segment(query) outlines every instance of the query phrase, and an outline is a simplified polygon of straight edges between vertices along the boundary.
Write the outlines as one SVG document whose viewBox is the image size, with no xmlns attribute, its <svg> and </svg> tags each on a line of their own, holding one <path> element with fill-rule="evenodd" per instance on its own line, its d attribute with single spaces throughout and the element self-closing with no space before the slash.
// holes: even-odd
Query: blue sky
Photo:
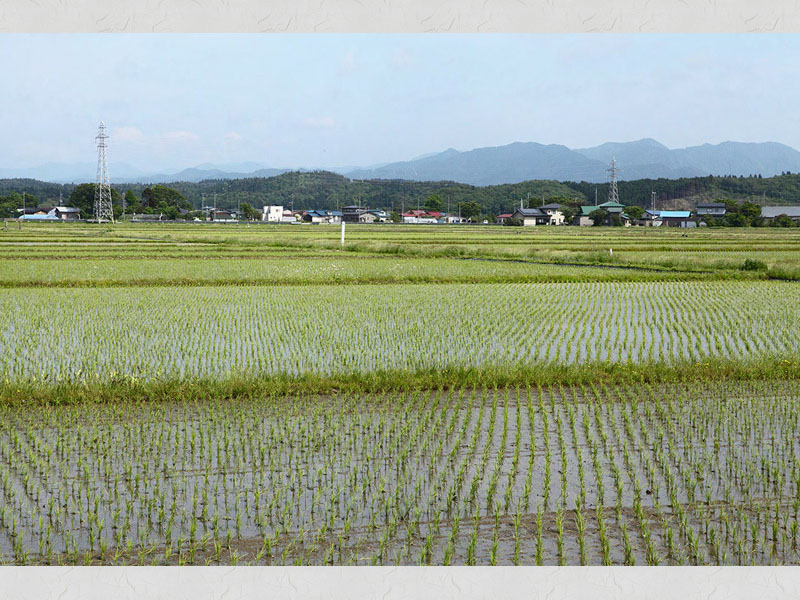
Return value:
<svg viewBox="0 0 800 600">
<path fill-rule="evenodd" d="M 452 147 L 461 150 L 528 140 L 577 147 L 652 137 L 671 147 L 726 141 L 779 141 L 800 149 L 800 35 L 539 35 L 387 35 L 312 35 L 78 34 L 39 35 L 0 34 L 3 86 L 0 95 L 0 167 L 28 167 L 50 162 L 93 162 L 96 126 L 102 118 L 109 128 L 111 161 L 123 161 L 147 171 L 167 171 L 205 163 L 223 164 L 248 161 L 275 167 L 359 166 L 406 159 Z"/>
</svg>

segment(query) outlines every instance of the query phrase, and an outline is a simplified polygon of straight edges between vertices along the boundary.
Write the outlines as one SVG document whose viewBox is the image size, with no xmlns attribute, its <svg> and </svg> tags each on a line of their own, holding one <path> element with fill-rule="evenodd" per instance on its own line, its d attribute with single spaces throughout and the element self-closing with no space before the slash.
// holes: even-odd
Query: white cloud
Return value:
<svg viewBox="0 0 800 600">
<path fill-rule="evenodd" d="M 225 133 L 224 140 L 230 142 L 237 142 L 243 139 L 242 135 L 236 132 L 230 132 L 226 134 Z"/>
</svg>

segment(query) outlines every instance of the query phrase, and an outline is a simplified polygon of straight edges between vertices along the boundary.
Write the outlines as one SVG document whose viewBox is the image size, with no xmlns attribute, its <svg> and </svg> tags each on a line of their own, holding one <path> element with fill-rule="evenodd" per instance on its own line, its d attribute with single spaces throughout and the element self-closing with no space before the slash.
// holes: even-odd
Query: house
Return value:
<svg viewBox="0 0 800 600">
<path fill-rule="evenodd" d="M 439 223 L 439 218 L 442 217 L 442 213 L 435 211 L 429 211 L 417 209 L 408 211 L 402 214 L 402 223 L 419 224 L 435 224 Z"/>
<path fill-rule="evenodd" d="M 512 219 L 519 222 L 524 226 L 546 225 L 550 223 L 550 215 L 537 208 L 517 208 L 512 215 Z"/>
<path fill-rule="evenodd" d="M 696 223 L 692 218 L 691 211 L 675 210 L 645 210 L 643 217 L 644 222 L 654 227 L 676 227 L 689 228 L 696 227 Z"/>
<path fill-rule="evenodd" d="M 717 218 L 725 216 L 726 212 L 726 205 L 723 203 L 699 203 L 697 206 L 696 216 L 700 217 L 707 216 Z"/>
<path fill-rule="evenodd" d="M 386 222 L 390 220 L 389 214 L 385 211 L 381 210 L 369 210 L 358 217 L 360 218 L 359 222 L 364 223 Z"/>
<path fill-rule="evenodd" d="M 503 225 L 505 224 L 507 220 L 509 220 L 513 217 L 513 213 L 505 213 L 497 216 L 496 219 L 497 223 Z"/>
<path fill-rule="evenodd" d="M 340 211 L 332 211 L 320 209 L 307 211 L 302 215 L 302 221 L 314 224 L 337 224 L 342 222 L 343 213 Z"/>
<path fill-rule="evenodd" d="M 42 207 L 37 207 L 31 208 L 29 207 L 16 209 L 16 212 L 20 214 L 19 218 L 23 220 L 56 220 L 57 218 L 55 214 L 51 214 L 54 209 L 51 207 L 44 206 Z"/>
<path fill-rule="evenodd" d="M 761 209 L 761 217 L 768 220 L 774 219 L 780 216 L 785 215 L 796 222 L 800 222 L 800 206 L 763 206 Z"/>
<path fill-rule="evenodd" d="M 238 214 L 233 210 L 213 209 L 210 213 L 210 220 L 213 222 L 227 223 L 234 222 L 238 222 Z"/>
<path fill-rule="evenodd" d="M 601 208 L 598 206 L 581 206 L 581 212 L 578 218 L 578 226 L 592 226 L 595 224 L 593 219 L 590 216 L 593 212 Z"/>
<path fill-rule="evenodd" d="M 341 220 L 348 223 L 357 223 L 361 222 L 361 216 L 369 210 L 365 207 L 353 205 L 344 207 L 341 212 L 342 214 Z"/>
<path fill-rule="evenodd" d="M 550 217 L 550 222 L 547 224 L 554 225 L 564 225 L 565 217 L 562 211 L 563 206 L 558 203 L 549 203 L 537 208 Z"/>
<path fill-rule="evenodd" d="M 262 221 L 273 223 L 277 223 L 282 221 L 284 212 L 283 206 L 275 205 L 271 205 L 267 206 L 263 206 L 262 211 Z"/>
<path fill-rule="evenodd" d="M 56 217 L 61 220 L 67 220 L 72 221 L 81 219 L 81 213 L 80 208 L 63 206 L 58 206 L 53 209 L 53 211 Z"/>
<path fill-rule="evenodd" d="M 23 220 L 80 220 L 80 209 L 72 207 L 58 206 L 56 207 L 43 207 L 35 208 L 17 209 L 17 212 L 21 213 L 19 218 Z"/>
<path fill-rule="evenodd" d="M 578 225 L 583 226 L 592 226 L 594 223 L 590 216 L 594 211 L 601 209 L 607 213 L 607 217 L 604 224 L 610 224 L 612 219 L 616 216 L 622 219 L 622 214 L 624 210 L 625 206 L 618 202 L 609 201 L 599 205 L 593 206 L 581 206 L 581 212 L 578 218 Z"/>
<path fill-rule="evenodd" d="M 661 226 L 674 227 L 680 227 L 687 228 L 696 227 L 696 222 L 692 218 L 691 212 L 682 210 L 662 210 L 659 215 L 663 225 Z"/>
</svg>

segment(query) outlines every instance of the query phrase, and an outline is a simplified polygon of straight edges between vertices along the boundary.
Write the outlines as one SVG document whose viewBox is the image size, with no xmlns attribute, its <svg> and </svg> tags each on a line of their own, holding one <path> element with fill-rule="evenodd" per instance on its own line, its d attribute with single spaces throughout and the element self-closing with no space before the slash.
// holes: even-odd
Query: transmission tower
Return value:
<svg viewBox="0 0 800 600">
<path fill-rule="evenodd" d="M 110 182 L 106 152 L 107 148 L 107 141 L 108 137 L 104 123 L 101 121 L 96 138 L 98 151 L 97 174 L 95 190 L 95 196 L 94 215 L 96 222 L 114 222 Z"/>
<path fill-rule="evenodd" d="M 611 166 L 607 171 L 610 172 L 610 183 L 608 195 L 608 201 L 610 202 L 619 203 L 618 191 L 617 186 L 617 173 L 621 170 L 616 167 L 616 162 L 614 157 L 612 157 Z"/>
</svg>

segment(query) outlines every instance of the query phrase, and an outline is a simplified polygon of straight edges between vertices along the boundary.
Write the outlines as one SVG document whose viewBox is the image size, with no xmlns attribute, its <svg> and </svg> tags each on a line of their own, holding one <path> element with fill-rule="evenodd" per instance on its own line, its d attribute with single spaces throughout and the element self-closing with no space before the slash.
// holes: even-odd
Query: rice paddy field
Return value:
<svg viewBox="0 0 800 600">
<path fill-rule="evenodd" d="M 338 226 L 27 224 L 0 231 L 0 561 L 14 564 L 265 564 L 600 565 L 799 564 L 800 482 L 800 233 L 790 229 L 635 230 L 567 227 L 347 226 L 347 242 L 340 246 Z"/>
</svg>

